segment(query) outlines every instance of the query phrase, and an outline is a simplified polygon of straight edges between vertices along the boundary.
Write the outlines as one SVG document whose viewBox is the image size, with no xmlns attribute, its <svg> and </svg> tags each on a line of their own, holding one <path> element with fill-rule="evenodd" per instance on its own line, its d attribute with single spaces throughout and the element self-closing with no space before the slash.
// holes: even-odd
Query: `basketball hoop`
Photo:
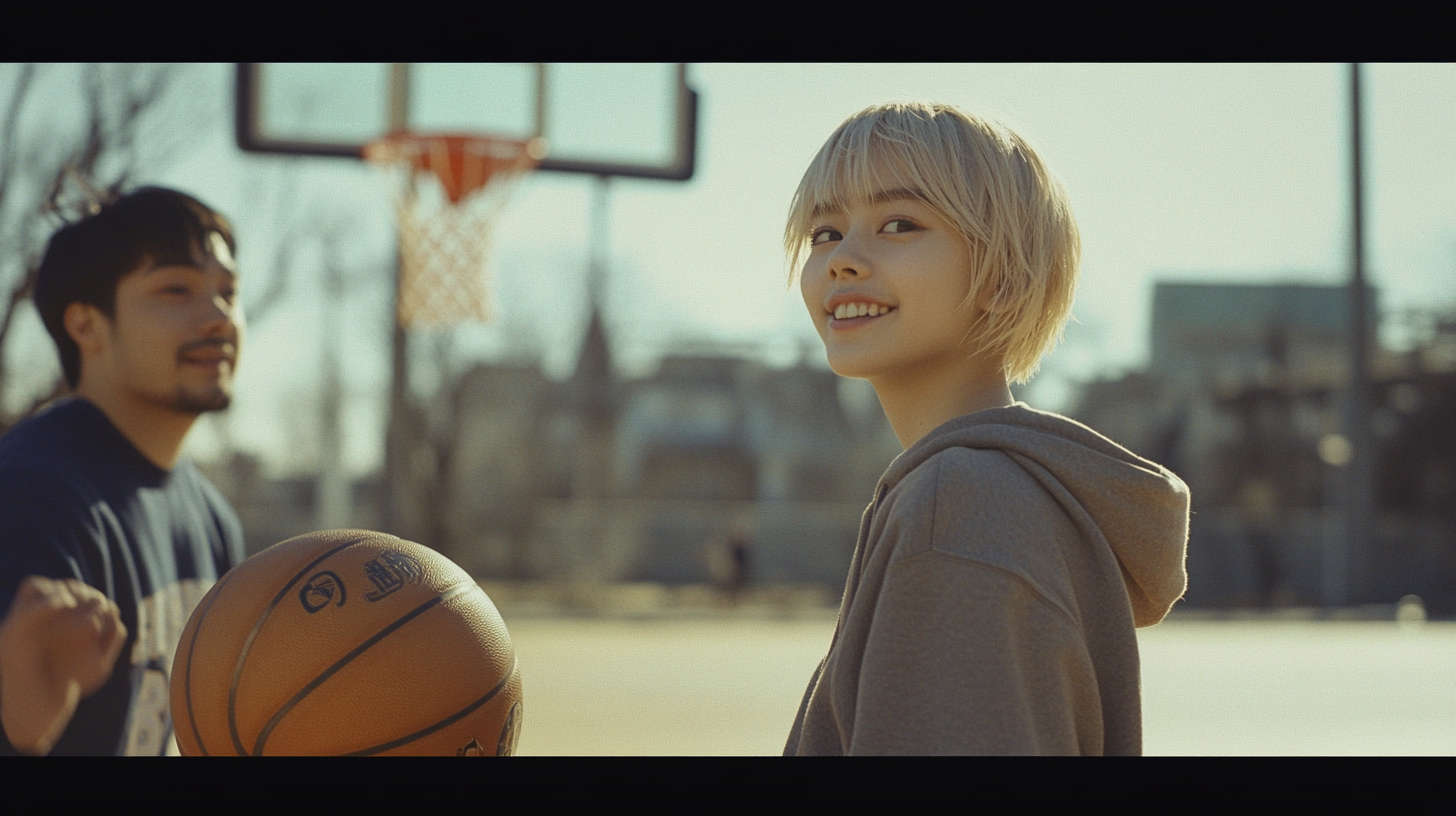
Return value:
<svg viewBox="0 0 1456 816">
<path fill-rule="evenodd" d="M 397 319 L 401 326 L 427 325 L 444 326 L 470 320 L 485 321 L 489 313 L 484 276 L 491 228 L 520 179 L 535 166 L 546 153 L 545 139 L 514 140 L 474 135 L 431 135 L 402 132 L 381 138 L 364 147 L 363 158 L 397 174 L 396 208 L 399 227 L 400 268 L 397 297 Z"/>
</svg>

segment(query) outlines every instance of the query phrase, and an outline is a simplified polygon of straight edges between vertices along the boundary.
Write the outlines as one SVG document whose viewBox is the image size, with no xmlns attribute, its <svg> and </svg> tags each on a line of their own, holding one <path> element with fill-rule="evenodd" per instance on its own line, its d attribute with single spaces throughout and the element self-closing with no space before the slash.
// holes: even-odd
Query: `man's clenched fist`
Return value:
<svg viewBox="0 0 1456 816">
<path fill-rule="evenodd" d="M 17 750 L 35 754 L 47 754 L 67 728 L 80 700 L 98 690 L 108 679 L 126 638 L 126 629 L 120 619 L 119 608 L 100 591 L 80 581 L 29 576 L 22 583 L 0 628 L 0 717 L 7 737 Z"/>
</svg>

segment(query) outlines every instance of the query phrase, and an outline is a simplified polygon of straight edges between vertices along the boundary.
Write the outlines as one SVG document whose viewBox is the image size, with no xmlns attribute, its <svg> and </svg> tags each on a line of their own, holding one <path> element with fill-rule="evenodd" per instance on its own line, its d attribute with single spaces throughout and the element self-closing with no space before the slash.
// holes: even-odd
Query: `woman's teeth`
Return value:
<svg viewBox="0 0 1456 816">
<path fill-rule="evenodd" d="M 893 307 L 879 305 L 879 304 L 859 302 L 855 303 L 840 304 L 834 310 L 833 316 L 837 319 L 844 319 L 865 316 L 878 316 L 892 311 Z"/>
</svg>

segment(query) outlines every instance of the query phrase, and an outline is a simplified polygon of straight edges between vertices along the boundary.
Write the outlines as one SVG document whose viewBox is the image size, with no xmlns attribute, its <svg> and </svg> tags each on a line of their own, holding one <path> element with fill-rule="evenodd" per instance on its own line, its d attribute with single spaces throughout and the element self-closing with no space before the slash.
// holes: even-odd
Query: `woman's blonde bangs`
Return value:
<svg viewBox="0 0 1456 816">
<path fill-rule="evenodd" d="M 825 212 L 844 211 L 856 200 L 867 200 L 876 190 L 876 166 L 870 136 L 875 122 L 862 119 L 851 119 L 842 125 L 821 148 L 804 175 L 792 201 L 784 238 L 786 251 L 790 259 L 790 283 L 797 271 L 804 252 L 808 247 L 813 221 Z"/>
</svg>

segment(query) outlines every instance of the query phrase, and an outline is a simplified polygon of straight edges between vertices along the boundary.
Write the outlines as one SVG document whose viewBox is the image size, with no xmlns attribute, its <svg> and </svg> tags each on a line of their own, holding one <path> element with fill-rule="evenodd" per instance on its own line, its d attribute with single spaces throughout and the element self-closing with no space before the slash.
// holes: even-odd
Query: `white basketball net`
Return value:
<svg viewBox="0 0 1456 816">
<path fill-rule="evenodd" d="M 409 146 L 376 161 L 396 175 L 396 203 L 400 264 L 396 302 L 398 323 L 405 328 L 420 326 L 445 327 L 468 321 L 486 321 L 491 313 L 486 274 L 492 228 L 520 181 L 534 164 L 520 144 L 507 142 L 482 142 L 478 149 L 496 151 L 495 160 L 500 161 L 500 150 L 516 150 L 522 158 L 494 171 L 482 187 L 464 195 L 458 203 L 451 203 L 440 180 L 429 170 L 416 170 Z M 466 175 L 471 171 L 467 154 Z"/>
</svg>

